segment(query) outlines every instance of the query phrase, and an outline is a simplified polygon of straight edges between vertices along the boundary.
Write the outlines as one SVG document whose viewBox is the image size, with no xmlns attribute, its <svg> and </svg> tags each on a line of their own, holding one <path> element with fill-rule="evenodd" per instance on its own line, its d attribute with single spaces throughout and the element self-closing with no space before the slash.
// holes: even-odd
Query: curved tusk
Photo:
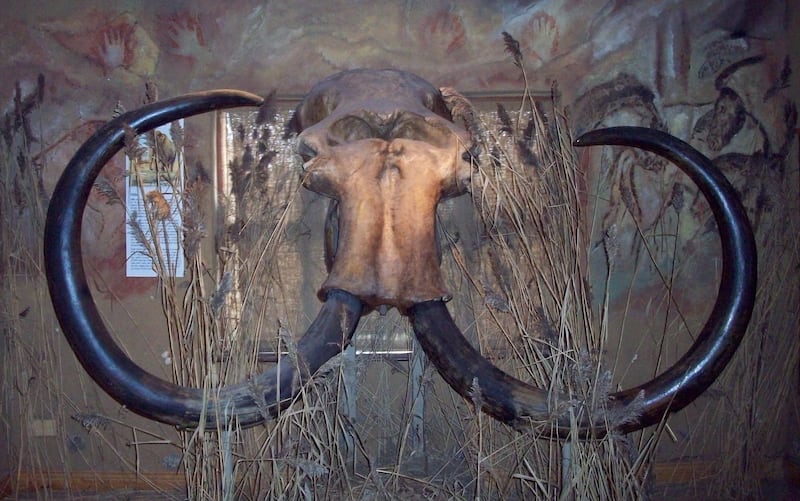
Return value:
<svg viewBox="0 0 800 501">
<path fill-rule="evenodd" d="M 96 307 L 86 280 L 81 249 L 82 216 L 95 179 L 106 162 L 122 148 L 126 131 L 132 129 L 139 134 L 178 119 L 214 110 L 262 104 L 263 99 L 252 94 L 229 89 L 192 94 L 151 104 L 124 114 L 104 125 L 79 149 L 66 168 L 54 190 L 45 225 L 44 252 L 46 273 L 52 302 L 59 322 L 72 349 L 87 372 L 113 398 L 135 412 L 149 418 L 182 427 L 195 427 L 202 424 L 209 427 L 223 426 L 234 420 L 241 426 L 257 424 L 287 405 L 304 380 L 348 343 L 357 325 L 361 312 L 361 301 L 344 291 L 332 290 L 315 320 L 297 344 L 297 356 L 284 359 L 274 368 L 245 382 L 216 389 L 206 395 L 203 389 L 179 386 L 152 375 L 131 361 L 113 340 Z"/>
<path fill-rule="evenodd" d="M 516 427 L 521 426 L 523 420 L 530 421 L 535 428 L 549 427 L 552 420 L 547 392 L 509 376 L 483 357 L 465 338 L 451 317 L 444 302 L 438 299 L 413 305 L 407 312 L 419 343 L 428 357 L 448 384 L 463 397 L 480 403 L 483 411 L 501 421 Z"/>
<path fill-rule="evenodd" d="M 651 151 L 671 161 L 689 176 L 706 198 L 715 217 L 721 242 L 723 267 L 717 298 L 709 318 L 687 353 L 671 367 L 653 379 L 639 386 L 611 394 L 607 412 L 631 417 L 620 423 L 613 423 L 575 411 L 579 434 L 583 436 L 603 436 L 610 427 L 620 432 L 631 432 L 659 422 L 666 413 L 682 409 L 709 387 L 732 358 L 747 328 L 754 304 L 757 281 L 756 245 L 750 223 L 735 190 L 710 160 L 686 143 L 664 132 L 638 127 L 617 127 L 589 132 L 575 141 L 575 146 L 624 145 Z M 571 429 L 566 395 L 553 395 L 511 377 L 495 367 L 472 348 L 455 325 L 443 303 L 434 301 L 414 305 L 408 312 L 420 344 L 448 383 L 465 398 L 475 398 L 474 382 L 478 383 L 483 411 L 516 427 L 531 426 L 541 432 L 563 436 L 569 435 Z"/>
</svg>

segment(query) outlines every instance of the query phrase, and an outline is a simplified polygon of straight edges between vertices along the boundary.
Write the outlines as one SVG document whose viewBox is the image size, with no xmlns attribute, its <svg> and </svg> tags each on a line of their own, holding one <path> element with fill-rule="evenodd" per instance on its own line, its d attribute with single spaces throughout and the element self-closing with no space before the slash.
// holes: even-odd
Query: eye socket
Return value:
<svg viewBox="0 0 800 501">
<path fill-rule="evenodd" d="M 392 138 L 396 139 L 401 138 L 425 142 L 437 147 L 445 147 L 449 142 L 452 136 L 452 132 L 447 127 L 435 120 L 428 120 L 420 116 L 408 113 L 410 114 L 397 122 L 390 134 Z"/>
<path fill-rule="evenodd" d="M 300 140 L 297 148 L 297 152 L 305 163 L 317 156 L 319 153 L 304 140 Z"/>
<path fill-rule="evenodd" d="M 369 123 L 362 118 L 352 115 L 347 115 L 336 121 L 331 125 L 328 131 L 328 142 L 329 146 L 334 146 L 359 140 L 377 137 L 377 133 Z"/>
<path fill-rule="evenodd" d="M 465 150 L 462 154 L 462 160 L 466 162 L 471 163 L 478 165 L 480 164 L 479 155 L 479 149 L 477 145 L 473 145 L 470 149 Z"/>
</svg>

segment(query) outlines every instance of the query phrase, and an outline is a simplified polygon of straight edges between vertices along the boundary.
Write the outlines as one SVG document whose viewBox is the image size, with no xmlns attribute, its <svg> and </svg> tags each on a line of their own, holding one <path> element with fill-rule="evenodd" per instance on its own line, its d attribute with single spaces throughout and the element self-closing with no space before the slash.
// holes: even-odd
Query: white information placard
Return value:
<svg viewBox="0 0 800 501">
<path fill-rule="evenodd" d="M 168 276 L 183 277 L 185 264 L 182 243 L 182 221 L 180 197 L 182 192 L 184 163 L 182 148 L 175 146 L 182 143 L 181 139 L 175 141 L 172 136 L 179 130 L 182 136 L 182 120 L 178 127 L 166 125 L 139 137 L 135 155 L 127 154 L 126 163 L 128 176 L 126 184 L 126 275 L 130 277 L 145 277 Z"/>
</svg>

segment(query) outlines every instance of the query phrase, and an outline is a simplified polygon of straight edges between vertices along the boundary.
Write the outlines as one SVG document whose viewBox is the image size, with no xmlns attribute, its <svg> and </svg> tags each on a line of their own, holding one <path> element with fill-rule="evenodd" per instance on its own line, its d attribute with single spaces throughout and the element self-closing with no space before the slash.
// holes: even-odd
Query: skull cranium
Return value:
<svg viewBox="0 0 800 501">
<path fill-rule="evenodd" d="M 356 70 L 336 75 L 317 84 L 296 111 L 296 122 L 302 131 L 298 138 L 298 151 L 304 159 L 303 186 L 338 201 L 338 245 L 330 274 L 319 292 L 323 300 L 330 289 L 342 289 L 358 297 L 370 307 L 393 306 L 403 310 L 415 303 L 449 297 L 441 277 L 435 237 L 435 215 L 440 199 L 462 194 L 466 191 L 472 170 L 467 148 L 470 143 L 468 132 L 454 124 L 438 90 L 426 82 L 410 74 L 392 70 L 375 71 Z"/>
</svg>

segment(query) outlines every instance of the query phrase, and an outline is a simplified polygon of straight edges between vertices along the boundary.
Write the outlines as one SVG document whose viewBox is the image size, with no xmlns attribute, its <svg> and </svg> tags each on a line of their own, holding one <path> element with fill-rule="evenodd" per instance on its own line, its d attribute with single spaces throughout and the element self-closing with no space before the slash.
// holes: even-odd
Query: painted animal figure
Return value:
<svg viewBox="0 0 800 501">
<path fill-rule="evenodd" d="M 85 278 L 80 242 L 82 215 L 93 183 L 105 163 L 122 148 L 128 126 L 140 134 L 180 118 L 219 109 L 262 105 L 261 97 L 233 90 L 201 92 L 155 103 L 124 114 L 105 125 L 77 151 L 54 190 L 45 228 L 45 261 L 52 300 L 63 331 L 80 362 L 103 389 L 128 408 L 146 417 L 183 427 L 194 427 L 204 420 L 209 430 L 234 418 L 243 426 L 260 423 L 286 404 L 312 374 L 347 345 L 362 315 L 376 308 L 395 307 L 410 320 L 420 345 L 443 377 L 459 394 L 468 399 L 476 381 L 481 386 L 482 411 L 519 429 L 566 436 L 571 428 L 567 400 L 508 376 L 480 355 L 464 337 L 446 309 L 447 292 L 440 274 L 435 237 L 435 209 L 440 200 L 467 192 L 471 175 L 469 133 L 454 123 L 440 90 L 413 74 L 391 70 L 353 70 L 334 75 L 316 84 L 297 109 L 293 121 L 298 131 L 298 154 L 304 158 L 303 185 L 334 200 L 338 205 L 338 238 L 329 247 L 330 274 L 320 288 L 321 311 L 297 344 L 298 357 L 286 357 L 275 367 L 249 380 L 205 395 L 202 389 L 179 386 L 150 374 L 130 360 L 111 337 L 95 305 Z M 756 252 L 751 228 L 734 190 L 709 160 L 685 143 L 662 132 L 643 128 L 621 127 L 590 132 L 577 139 L 576 146 L 615 144 L 648 149 L 670 160 L 690 176 L 707 199 L 716 219 L 722 244 L 723 269 L 719 293 L 709 318 L 687 353 L 671 367 L 645 384 L 612 394 L 608 410 L 622 412 L 635 403 L 635 418 L 616 425 L 619 432 L 629 432 L 658 422 L 665 414 L 685 407 L 713 382 L 734 354 L 748 324 L 754 301 L 756 278 Z M 608 424 L 579 411 L 576 417 L 582 436 L 605 434 Z"/>
</svg>

